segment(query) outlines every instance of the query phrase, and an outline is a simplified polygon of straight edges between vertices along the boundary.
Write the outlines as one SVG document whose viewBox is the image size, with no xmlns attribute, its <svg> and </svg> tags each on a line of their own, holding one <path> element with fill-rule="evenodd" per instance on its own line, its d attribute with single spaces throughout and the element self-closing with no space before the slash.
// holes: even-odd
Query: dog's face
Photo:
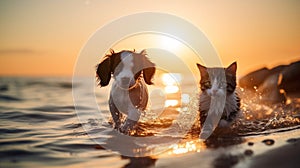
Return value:
<svg viewBox="0 0 300 168">
<path fill-rule="evenodd" d="M 112 74 L 117 83 L 120 87 L 126 89 L 132 87 L 135 83 L 138 78 L 143 74 L 144 79 L 147 84 L 153 84 L 151 80 L 155 72 L 155 64 L 149 61 L 149 60 L 146 56 L 145 50 L 141 51 L 143 52 L 137 53 L 130 51 L 122 51 L 118 53 L 111 51 L 111 55 L 106 56 L 106 58 L 98 65 L 97 72 L 97 76 L 100 82 L 99 81 L 100 86 L 106 86 L 109 82 Z"/>
<path fill-rule="evenodd" d="M 115 79 L 118 85 L 122 88 L 128 88 L 134 85 L 137 78 L 135 77 L 135 73 L 137 73 L 141 74 L 140 71 L 135 72 L 134 67 L 136 67 L 135 62 L 136 59 L 134 53 L 125 51 L 121 53 L 120 52 L 119 58 L 120 56 L 120 61 L 115 61 L 114 64 L 115 64 L 113 70 L 113 76 Z"/>
</svg>

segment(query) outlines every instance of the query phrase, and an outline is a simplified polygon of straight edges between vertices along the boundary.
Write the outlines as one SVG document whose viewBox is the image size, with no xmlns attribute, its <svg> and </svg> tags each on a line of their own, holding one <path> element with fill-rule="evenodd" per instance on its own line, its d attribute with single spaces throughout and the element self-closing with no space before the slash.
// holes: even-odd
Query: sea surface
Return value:
<svg viewBox="0 0 300 168">
<path fill-rule="evenodd" d="M 96 81 L 83 78 L 74 81 L 70 78 L 51 78 L 43 77 L 39 78 L 21 77 L 0 77 L 0 167 L 149 167 L 153 166 L 160 167 L 171 167 L 174 158 L 186 160 L 188 154 L 208 152 L 208 158 L 214 158 L 214 150 L 240 144 L 252 138 L 262 140 L 265 136 L 272 135 L 279 143 L 283 132 L 290 139 L 300 137 L 300 100 L 296 98 L 289 98 L 286 104 L 261 104 L 259 95 L 255 93 L 249 93 L 240 88 L 238 89 L 242 99 L 242 113 L 223 139 L 217 139 L 201 143 L 198 138 L 200 130 L 197 124 L 198 92 L 194 85 L 183 84 L 190 89 L 183 94 L 173 93 L 171 88 L 171 94 L 163 94 L 164 89 L 150 88 L 150 94 L 153 107 L 142 115 L 137 129 L 132 132 L 130 136 L 124 135 L 112 129 L 112 124 L 107 104 L 109 89 L 97 87 Z M 163 102 L 155 106 L 156 101 Z M 214 167 L 213 163 L 205 167 Z"/>
</svg>

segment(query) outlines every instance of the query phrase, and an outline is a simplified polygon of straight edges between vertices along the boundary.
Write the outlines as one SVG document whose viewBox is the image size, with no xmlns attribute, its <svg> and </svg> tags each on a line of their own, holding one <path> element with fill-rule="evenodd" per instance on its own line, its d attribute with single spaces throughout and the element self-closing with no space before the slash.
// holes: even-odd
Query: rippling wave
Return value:
<svg viewBox="0 0 300 168">
<path fill-rule="evenodd" d="M 107 138 L 108 135 L 97 133 L 104 132 L 112 127 L 109 121 L 104 121 L 95 117 L 86 119 L 86 122 L 80 123 L 76 112 L 76 108 L 88 114 L 94 115 L 95 113 L 92 108 L 88 106 L 89 102 L 82 106 L 75 106 L 73 101 L 72 92 L 72 87 L 81 88 L 85 96 L 92 93 L 84 93 L 84 83 L 76 83 L 72 84 L 71 79 L 59 78 L 2 78 L 0 80 L 0 150 L 0 167 L 41 167 L 80 166 L 85 166 L 88 162 L 99 161 L 104 165 L 111 165 L 107 158 L 113 159 L 120 156 L 115 153 L 104 149 L 102 145 L 94 141 L 89 137 L 94 134 L 101 138 Z M 242 102 L 242 114 L 234 124 L 232 130 L 238 136 L 256 135 L 299 128 L 300 122 L 300 100 L 295 98 L 289 100 L 287 104 L 277 104 L 273 105 L 259 104 L 259 102 L 248 98 L 256 96 L 255 93 L 251 93 L 241 92 Z M 179 138 L 184 138 L 187 140 L 193 140 L 198 137 L 200 129 L 197 125 L 197 116 L 193 116 L 195 123 L 188 123 L 191 119 L 189 113 L 197 114 L 198 106 L 197 95 L 195 95 L 186 109 L 175 107 L 166 108 L 163 113 L 158 116 L 151 117 L 151 111 L 143 116 L 132 136 L 139 137 L 155 137 L 154 145 L 160 145 L 170 140 L 176 140 Z M 98 103 L 102 106 L 106 105 L 107 97 L 96 93 Z M 104 108 L 102 112 L 105 117 L 110 117 L 108 110 Z M 184 137 L 179 136 L 179 131 L 186 131 Z M 145 158 L 144 162 L 153 162 L 152 158 Z M 136 163 L 143 160 L 135 160 Z M 125 156 L 120 159 L 127 159 Z M 180 122 L 176 121 L 180 118 Z"/>
</svg>

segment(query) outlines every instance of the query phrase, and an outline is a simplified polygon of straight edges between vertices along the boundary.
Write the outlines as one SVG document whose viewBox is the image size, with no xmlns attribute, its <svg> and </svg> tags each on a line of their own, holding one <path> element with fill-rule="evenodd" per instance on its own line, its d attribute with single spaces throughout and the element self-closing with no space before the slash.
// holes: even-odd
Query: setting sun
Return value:
<svg viewBox="0 0 300 168">
<path fill-rule="evenodd" d="M 179 51 L 183 49 L 181 42 L 180 42 L 174 38 L 166 36 L 160 36 L 158 40 L 159 42 L 159 46 L 163 49 L 168 50 L 168 51 L 177 53 L 179 52 L 181 52 Z"/>
</svg>

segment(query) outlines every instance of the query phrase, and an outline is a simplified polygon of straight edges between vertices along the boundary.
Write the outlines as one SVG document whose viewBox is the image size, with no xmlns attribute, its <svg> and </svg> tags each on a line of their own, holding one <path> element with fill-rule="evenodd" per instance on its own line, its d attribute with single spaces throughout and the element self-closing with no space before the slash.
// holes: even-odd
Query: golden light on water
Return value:
<svg viewBox="0 0 300 168">
<path fill-rule="evenodd" d="M 200 152 L 203 147 L 203 144 L 201 144 L 201 141 L 197 140 L 193 140 L 195 141 L 190 141 L 178 144 L 175 144 L 168 153 L 169 155 L 176 154 L 174 155 L 184 154 L 190 152 Z"/>
<path fill-rule="evenodd" d="M 161 80 L 164 87 L 164 92 L 166 95 L 167 99 L 165 102 L 165 107 L 174 107 L 179 105 L 180 103 L 180 96 L 181 98 L 180 87 L 179 89 L 182 79 L 182 78 L 181 74 L 177 73 L 163 73 L 161 76 Z"/>
<path fill-rule="evenodd" d="M 165 87 L 164 90 L 166 93 L 177 93 L 179 91 L 179 87 L 177 86 L 171 85 L 169 85 Z"/>
<path fill-rule="evenodd" d="M 179 88 L 178 86 L 181 82 L 182 78 L 180 74 L 178 73 L 164 73 L 163 75 L 162 73 L 161 79 L 164 86 L 165 84 L 165 86 L 164 90 L 166 94 L 170 94 L 179 92 Z"/>
<path fill-rule="evenodd" d="M 150 93 L 151 106 L 152 110 L 155 110 L 160 109 L 164 107 L 178 107 L 183 103 L 187 104 L 189 101 L 189 95 L 187 94 L 183 94 L 181 89 L 182 75 L 179 73 L 164 73 L 164 72 L 159 74 L 158 78 L 156 80 L 157 84 L 155 89 L 150 90 L 151 95 Z"/>
<path fill-rule="evenodd" d="M 179 147 L 177 144 L 173 149 L 173 153 L 176 154 L 181 154 L 189 152 L 188 151 L 188 149 L 183 147 Z"/>
<path fill-rule="evenodd" d="M 166 100 L 165 103 L 165 107 L 168 107 L 173 106 L 173 107 L 178 105 L 179 103 L 179 101 L 177 100 Z"/>
</svg>

